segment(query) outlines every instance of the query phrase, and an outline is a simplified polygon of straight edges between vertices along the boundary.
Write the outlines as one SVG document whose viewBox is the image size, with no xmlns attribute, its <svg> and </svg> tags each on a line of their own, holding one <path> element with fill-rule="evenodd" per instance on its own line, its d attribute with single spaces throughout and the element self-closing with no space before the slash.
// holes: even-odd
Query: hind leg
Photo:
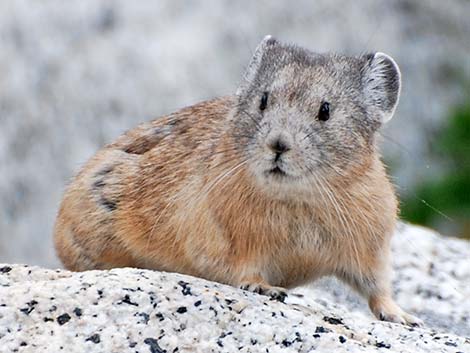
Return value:
<svg viewBox="0 0 470 353">
<path fill-rule="evenodd" d="M 57 254 L 64 266 L 66 268 L 72 271 L 82 271 L 99 268 L 99 264 L 90 256 L 86 252 L 75 240 L 73 233 L 66 229 L 60 229 L 58 230 L 56 225 L 55 237 L 55 245 Z"/>
<path fill-rule="evenodd" d="M 103 232 L 95 231 L 95 233 L 87 232 L 77 233 L 70 230 L 71 227 L 66 226 L 61 229 L 56 227 L 55 240 L 55 244 L 58 256 L 66 268 L 73 271 L 82 271 L 98 269 L 102 270 L 120 267 L 139 267 L 137 263 L 126 248 L 115 238 L 107 233 L 107 228 L 103 227 Z"/>
<path fill-rule="evenodd" d="M 104 269 L 116 267 L 135 266 L 135 261 L 124 244 L 124 239 L 119 238 L 119 228 L 116 224 L 124 196 L 122 180 L 126 178 L 127 174 L 132 172 L 136 158 L 121 151 L 103 150 L 90 160 L 69 186 L 63 198 L 56 222 L 54 238 L 57 252 L 66 268 L 78 271 L 97 269 Z"/>
</svg>

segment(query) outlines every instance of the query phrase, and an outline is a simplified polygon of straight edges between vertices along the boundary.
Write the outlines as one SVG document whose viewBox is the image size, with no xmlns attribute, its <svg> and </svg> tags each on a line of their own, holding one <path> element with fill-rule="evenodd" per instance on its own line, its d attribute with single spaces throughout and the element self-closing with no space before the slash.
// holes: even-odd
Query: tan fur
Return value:
<svg viewBox="0 0 470 353">
<path fill-rule="evenodd" d="M 395 224 L 398 203 L 378 155 L 375 151 L 347 171 L 347 176 L 322 181 L 321 187 L 311 187 L 311 192 L 287 199 L 269 197 L 257 186 L 236 150 L 234 138 L 225 130 L 236 99 L 232 97 L 224 97 L 193 106 L 171 115 L 142 125 L 120 137 L 116 142 L 105 147 L 86 164 L 67 189 L 60 208 L 55 229 L 55 243 L 59 256 L 67 268 L 76 271 L 128 266 L 180 272 L 238 286 L 254 284 L 264 288 L 297 286 L 324 275 L 338 275 L 370 298 L 371 308 L 378 317 L 395 313 L 388 286 L 387 274 L 389 243 Z M 405 322 L 411 321 L 404 312 L 399 319 Z M 363 278 L 373 278 L 374 283 L 364 283 Z M 111 205 L 108 210 L 103 204 Z"/>
</svg>

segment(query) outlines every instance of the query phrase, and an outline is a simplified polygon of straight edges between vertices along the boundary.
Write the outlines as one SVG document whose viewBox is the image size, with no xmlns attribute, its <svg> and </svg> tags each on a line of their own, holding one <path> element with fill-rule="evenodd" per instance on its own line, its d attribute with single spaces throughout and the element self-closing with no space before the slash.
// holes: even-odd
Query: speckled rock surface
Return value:
<svg viewBox="0 0 470 353">
<path fill-rule="evenodd" d="M 448 119 L 448 113 L 459 103 L 468 101 L 468 83 L 470 79 L 470 1 L 408 0 L 296 0 L 294 6 L 286 0 L 254 1 L 219 1 L 209 0 L 187 1 L 162 0 L 156 1 L 102 0 L 2 0 L 0 7 L 0 262 L 26 263 L 49 267 L 59 266 L 50 235 L 65 185 L 84 163 L 102 146 L 138 124 L 206 99 L 235 92 L 254 48 L 267 33 L 284 41 L 296 43 L 317 52 L 331 51 L 353 55 L 380 50 L 394 57 L 402 71 L 403 87 L 397 112 L 381 133 L 383 142 L 381 150 L 394 167 L 392 176 L 403 196 L 432 176 L 441 175 L 446 164 L 431 158 L 429 154 L 435 144 L 435 134 Z M 458 234 L 457 228 L 450 226 L 449 235 Z"/>
<path fill-rule="evenodd" d="M 470 352 L 469 308 L 470 288 L 469 244 L 462 241 L 442 238 L 436 234 L 416 227 L 401 226 L 394 239 L 394 256 L 396 296 L 400 306 L 426 320 L 425 329 L 414 329 L 395 324 L 376 321 L 368 311 L 363 301 L 331 280 L 323 281 L 313 286 L 292 289 L 285 303 L 272 301 L 265 297 L 239 290 L 235 288 L 183 275 L 135 269 L 121 269 L 75 273 L 62 270 L 50 270 L 22 265 L 0 265 L 0 352 L 148 352 L 152 353 L 173 352 L 306 352 L 314 351 L 331 352 Z"/>
</svg>

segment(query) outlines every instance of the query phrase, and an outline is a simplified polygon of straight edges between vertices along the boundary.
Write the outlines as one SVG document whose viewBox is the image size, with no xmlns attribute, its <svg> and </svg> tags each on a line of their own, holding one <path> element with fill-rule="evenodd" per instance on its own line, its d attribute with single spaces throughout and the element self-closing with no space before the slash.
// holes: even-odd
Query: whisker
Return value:
<svg viewBox="0 0 470 353">
<path fill-rule="evenodd" d="M 205 193 L 207 196 L 217 184 L 224 178 L 229 176 L 230 174 L 231 173 L 237 169 L 245 165 L 248 161 L 246 160 L 238 164 L 234 167 L 225 173 L 215 179 L 215 180 L 209 187 Z"/>
</svg>

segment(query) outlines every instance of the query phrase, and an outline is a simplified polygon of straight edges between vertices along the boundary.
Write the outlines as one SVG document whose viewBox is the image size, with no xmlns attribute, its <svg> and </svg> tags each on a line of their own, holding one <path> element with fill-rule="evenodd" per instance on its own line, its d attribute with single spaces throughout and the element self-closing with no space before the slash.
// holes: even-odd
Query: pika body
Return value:
<svg viewBox="0 0 470 353">
<path fill-rule="evenodd" d="M 397 199 L 380 158 L 376 140 L 378 131 L 393 115 L 399 99 L 401 83 L 399 67 L 391 57 L 380 52 L 354 57 L 335 54 L 320 54 L 267 36 L 259 44 L 247 68 L 242 82 L 234 94 L 202 102 L 137 126 L 102 148 L 83 167 L 68 186 L 60 206 L 54 232 L 56 250 L 66 268 L 76 271 L 122 267 L 135 267 L 182 273 L 232 285 L 281 300 L 287 295 L 285 289 L 304 284 L 326 275 L 333 275 L 349 284 L 366 298 L 371 310 L 378 319 L 410 325 L 422 325 L 420 320 L 404 312 L 392 299 L 390 279 L 390 243 L 397 217 Z"/>
</svg>

